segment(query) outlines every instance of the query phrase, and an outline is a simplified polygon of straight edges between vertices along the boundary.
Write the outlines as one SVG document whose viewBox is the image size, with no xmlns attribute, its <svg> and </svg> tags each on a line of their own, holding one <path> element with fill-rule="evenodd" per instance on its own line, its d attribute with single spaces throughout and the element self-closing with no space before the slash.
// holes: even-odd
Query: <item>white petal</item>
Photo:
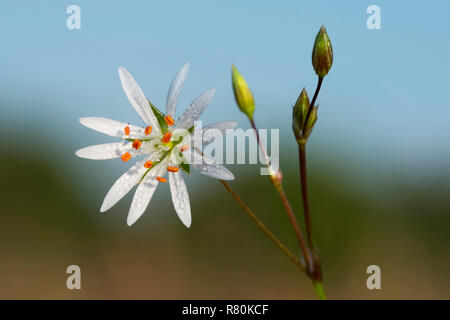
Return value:
<svg viewBox="0 0 450 320">
<path fill-rule="evenodd" d="M 166 102 L 166 115 L 170 115 L 173 119 L 175 116 L 175 112 L 178 101 L 179 96 L 186 79 L 190 64 L 187 62 L 180 70 L 174 78 L 169 89 Z"/>
<path fill-rule="evenodd" d="M 108 143 L 106 144 L 94 145 L 77 150 L 75 153 L 78 157 L 83 158 L 94 160 L 101 160 L 112 159 L 120 157 L 126 152 L 132 149 L 131 143 Z"/>
<path fill-rule="evenodd" d="M 211 177 L 216 179 L 225 180 L 234 180 L 234 176 L 233 173 L 223 166 L 215 162 L 208 164 L 195 165 L 194 163 L 193 167 L 199 171 L 200 173 Z"/>
<path fill-rule="evenodd" d="M 85 117 L 79 119 L 80 123 L 89 128 L 107 135 L 115 137 L 124 137 L 124 128 L 129 126 L 130 130 L 129 138 L 141 138 L 145 137 L 145 133 L 143 128 L 125 123 L 113 120 L 107 118 L 97 117 Z"/>
<path fill-rule="evenodd" d="M 201 115 L 204 111 L 212 99 L 215 93 L 215 89 L 209 89 L 204 92 L 192 102 L 184 112 L 179 118 L 177 122 L 176 127 L 177 128 L 189 129 L 194 123 Z"/>
<path fill-rule="evenodd" d="M 137 83 L 128 71 L 125 68 L 121 67 L 119 69 L 119 74 L 121 81 L 122 86 L 131 104 L 143 120 L 145 122 L 153 127 L 153 130 L 159 133 L 159 126 L 156 118 L 153 112 L 147 99 L 141 89 Z"/>
<path fill-rule="evenodd" d="M 191 164 L 194 169 L 198 170 L 202 174 L 218 179 L 223 180 L 234 180 L 234 175 L 229 170 L 212 159 L 205 157 L 201 155 L 196 152 L 191 152 L 191 150 L 186 150 L 183 154 L 187 162 Z"/>
<path fill-rule="evenodd" d="M 121 176 L 114 184 L 110 189 L 107 194 L 103 202 L 101 207 L 100 212 L 104 212 L 108 210 L 113 206 L 131 190 L 140 180 L 147 169 L 144 166 L 144 164 L 147 159 L 145 159 L 137 163 Z"/>
<path fill-rule="evenodd" d="M 203 144 L 207 144 L 212 142 L 216 137 L 216 135 L 219 131 L 224 135 L 227 129 L 233 129 L 237 126 L 237 122 L 228 121 L 230 122 L 221 122 L 213 124 L 207 126 L 202 129 L 203 133 L 203 137 L 202 138 Z"/>
<path fill-rule="evenodd" d="M 160 176 L 164 173 L 164 166 L 162 162 L 149 171 L 148 173 L 138 186 L 134 195 L 127 219 L 127 224 L 130 226 L 136 222 L 142 215 L 145 211 L 156 189 L 158 182 L 155 177 Z"/>
<path fill-rule="evenodd" d="M 89 128 L 107 135 L 116 137 L 120 137 L 124 135 L 124 129 L 127 125 L 127 124 L 113 120 L 105 118 L 97 117 L 85 117 L 79 119 L 80 123 Z"/>
<path fill-rule="evenodd" d="M 191 214 L 189 198 L 186 186 L 180 170 L 177 172 L 169 172 L 169 181 L 172 200 L 175 210 L 178 216 L 185 226 L 189 228 L 191 224 Z"/>
</svg>

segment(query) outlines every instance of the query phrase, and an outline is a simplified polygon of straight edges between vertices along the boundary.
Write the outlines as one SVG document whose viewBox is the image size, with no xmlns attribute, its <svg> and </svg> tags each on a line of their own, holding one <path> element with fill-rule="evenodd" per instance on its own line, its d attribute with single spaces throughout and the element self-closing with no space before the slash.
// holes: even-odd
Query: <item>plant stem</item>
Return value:
<svg viewBox="0 0 450 320">
<path fill-rule="evenodd" d="M 326 296 L 324 292 L 322 282 L 314 281 L 313 279 L 313 286 L 317 295 L 319 300 L 327 300 Z"/>
<path fill-rule="evenodd" d="M 257 143 L 258 143 L 261 150 L 265 159 L 266 163 L 266 164 L 269 168 L 270 164 L 270 160 L 266 151 L 265 148 L 260 140 L 259 132 L 253 119 L 254 118 L 249 118 L 250 123 L 255 133 L 257 139 Z"/>
<path fill-rule="evenodd" d="M 318 77 L 318 81 L 316 89 L 314 95 L 312 99 L 304 122 L 302 131 L 304 132 L 306 131 L 306 127 L 309 120 L 310 116 L 319 92 L 324 78 L 322 77 Z"/>
<path fill-rule="evenodd" d="M 305 259 L 306 264 L 307 268 L 307 273 L 310 277 L 313 273 L 313 265 L 312 258 L 308 250 L 306 245 L 300 228 L 299 227 L 297 220 L 290 204 L 282 187 L 281 183 L 276 183 L 274 185 L 282 202 L 291 224 L 292 224 L 297 240 L 300 246 L 301 251 Z"/>
<path fill-rule="evenodd" d="M 220 180 L 221 182 L 227 190 L 237 202 L 245 211 L 263 232 L 284 252 L 290 259 L 292 261 L 304 272 L 306 272 L 306 269 L 299 259 L 296 258 L 277 238 L 263 223 L 253 212 L 239 197 L 226 181 Z"/>
<path fill-rule="evenodd" d="M 314 95 L 312 99 L 302 128 L 303 138 L 297 141 L 299 152 L 300 181 L 301 185 L 302 200 L 305 223 L 307 234 L 309 249 L 312 258 L 313 268 L 313 279 L 318 282 L 322 282 L 322 276 L 321 263 L 313 245 L 312 226 L 307 185 L 306 149 L 306 143 L 309 136 L 305 136 L 306 129 L 312 110 L 314 106 L 323 82 L 323 77 L 318 77 L 318 83 Z"/>
<path fill-rule="evenodd" d="M 308 243 L 311 248 L 312 245 L 312 226 L 310 214 L 309 203 L 307 184 L 307 179 L 306 156 L 306 143 L 298 143 L 299 156 L 300 178 L 302 198 L 303 207 L 305 222 L 306 229 L 307 233 Z"/>
<path fill-rule="evenodd" d="M 303 210 L 308 241 L 309 249 L 311 256 L 313 267 L 312 278 L 316 281 L 321 282 L 322 278 L 321 261 L 315 250 L 313 242 L 312 231 L 312 224 L 310 212 L 307 182 L 306 154 L 306 142 L 298 142 L 299 156 L 300 178 L 302 198 Z"/>
<path fill-rule="evenodd" d="M 306 263 L 307 274 L 312 277 L 313 273 L 313 264 L 312 257 L 309 252 L 306 245 L 303 237 L 302 232 L 299 226 L 295 215 L 289 202 L 282 186 L 282 176 L 281 171 L 278 167 L 278 173 L 274 174 L 271 171 L 270 178 L 272 184 L 275 188 L 281 200 L 285 210 L 288 215 L 289 220 L 293 227 L 295 235 L 300 246 L 301 251 Z M 250 117 L 250 122 L 253 129 L 254 129 L 258 144 L 262 152 L 266 162 L 266 166 L 270 169 L 270 160 L 268 156 L 264 146 L 260 140 L 259 133 L 256 126 L 254 120 Z"/>
</svg>

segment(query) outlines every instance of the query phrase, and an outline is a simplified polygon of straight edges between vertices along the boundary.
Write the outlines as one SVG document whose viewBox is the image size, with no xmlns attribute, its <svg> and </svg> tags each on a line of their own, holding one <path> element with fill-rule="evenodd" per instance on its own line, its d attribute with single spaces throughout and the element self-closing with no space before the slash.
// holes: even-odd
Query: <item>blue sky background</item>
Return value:
<svg viewBox="0 0 450 320">
<path fill-rule="evenodd" d="M 316 81 L 310 58 L 315 35 L 322 24 L 326 26 L 334 48 L 334 66 L 326 78 L 319 100 L 319 121 L 311 140 L 311 148 L 328 157 L 339 159 L 358 159 L 358 166 L 375 169 L 381 164 L 408 171 L 433 172 L 442 167 L 449 168 L 450 116 L 449 90 L 450 54 L 449 31 L 447 25 L 450 8 L 449 1 L 418 2 L 398 1 L 155 1 L 81 1 L 9 1 L 3 3 L 0 24 L 2 43 L 0 83 L 1 127 L 11 133 L 32 133 L 53 143 L 64 144 L 70 152 L 87 145 L 105 141 L 104 137 L 81 126 L 76 119 L 82 116 L 103 116 L 118 120 L 140 123 L 140 119 L 129 104 L 121 88 L 116 68 L 123 65 L 131 72 L 150 99 L 158 106 L 163 107 L 170 81 L 179 68 L 187 61 L 191 61 L 191 70 L 178 107 L 180 111 L 203 90 L 212 87 L 217 89 L 216 96 L 204 116 L 203 121 L 237 120 L 244 127 L 248 126 L 242 114 L 237 111 L 231 89 L 230 66 L 233 62 L 249 82 L 257 101 L 256 119 L 261 127 L 281 128 L 281 135 L 286 142 L 284 150 L 295 147 L 291 132 L 291 107 L 304 85 L 312 96 Z M 66 9 L 71 3 L 81 6 L 81 30 L 67 30 L 66 25 Z M 382 30 L 366 29 L 366 8 L 372 4 L 380 5 Z"/>
</svg>

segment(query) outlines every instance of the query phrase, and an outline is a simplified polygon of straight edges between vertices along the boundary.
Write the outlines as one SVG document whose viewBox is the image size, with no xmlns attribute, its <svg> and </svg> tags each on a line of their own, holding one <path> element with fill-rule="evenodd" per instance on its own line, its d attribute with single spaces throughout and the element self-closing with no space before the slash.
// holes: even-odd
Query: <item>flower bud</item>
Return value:
<svg viewBox="0 0 450 320">
<path fill-rule="evenodd" d="M 303 89 L 296 102 L 293 108 L 293 120 L 292 127 L 297 140 L 301 138 L 301 131 L 308 111 L 310 104 L 309 98 L 305 89 Z"/>
<path fill-rule="evenodd" d="M 322 78 L 328 73 L 331 68 L 333 61 L 333 52 L 331 43 L 324 26 L 322 26 L 316 37 L 313 49 L 312 56 L 312 63 L 315 71 L 318 76 Z"/>
<path fill-rule="evenodd" d="M 255 107 L 254 99 L 252 93 L 247 84 L 245 80 L 237 70 L 233 64 L 232 66 L 232 80 L 233 90 L 236 102 L 242 112 L 247 115 L 248 119 L 253 119 L 253 114 Z"/>
</svg>

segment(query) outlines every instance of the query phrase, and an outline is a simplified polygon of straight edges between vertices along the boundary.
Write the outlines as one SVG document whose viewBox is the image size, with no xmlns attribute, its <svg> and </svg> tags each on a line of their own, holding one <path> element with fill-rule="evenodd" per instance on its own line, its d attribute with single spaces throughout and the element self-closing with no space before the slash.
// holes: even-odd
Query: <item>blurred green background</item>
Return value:
<svg viewBox="0 0 450 320">
<path fill-rule="evenodd" d="M 116 68 L 126 66 L 155 105 L 162 107 L 171 78 L 186 61 L 191 61 L 191 70 L 179 103 L 179 112 L 203 90 L 213 86 L 218 90 L 203 119 L 207 123 L 232 119 L 245 129 L 248 124 L 233 102 L 229 67 L 233 62 L 251 85 L 257 104 L 255 116 L 260 128 L 280 128 L 281 158 L 285 188 L 300 221 L 301 213 L 296 146 L 290 129 L 291 107 L 304 85 L 311 97 L 316 82 L 310 59 L 314 36 L 324 23 L 333 44 L 335 58 L 332 70 L 326 78 L 319 99 L 319 119 L 308 146 L 308 166 L 314 231 L 323 263 L 324 286 L 329 299 L 450 299 L 450 148 L 450 112 L 448 94 L 450 65 L 447 21 L 450 4 L 446 1 L 412 4 L 407 1 L 376 1 L 381 8 L 382 29 L 370 31 L 366 28 L 367 8 L 373 1 L 315 2 L 223 1 L 117 2 L 80 0 L 82 30 L 66 29 L 66 9 L 72 1 L 7 1 L 2 7 L 2 44 L 0 86 L 0 299 L 148 298 L 153 299 L 295 299 L 316 298 L 309 280 L 268 240 L 217 181 L 194 173 L 187 178 L 194 222 L 188 231 L 173 211 L 167 184 L 158 188 L 148 210 L 132 228 L 125 225 L 132 192 L 104 215 L 97 212 L 109 187 L 129 165 L 118 160 L 92 161 L 75 158 L 75 149 L 113 140 L 79 125 L 78 117 L 99 116 L 142 125 L 123 94 Z M 228 167 L 237 177 L 230 185 L 293 252 L 299 254 L 291 227 L 268 178 L 259 175 L 259 165 Z M 82 267 L 82 291 L 69 291 L 66 287 L 66 267 L 73 264 Z M 381 267 L 382 290 L 372 292 L 366 288 L 366 268 L 373 263 Z"/>
</svg>

